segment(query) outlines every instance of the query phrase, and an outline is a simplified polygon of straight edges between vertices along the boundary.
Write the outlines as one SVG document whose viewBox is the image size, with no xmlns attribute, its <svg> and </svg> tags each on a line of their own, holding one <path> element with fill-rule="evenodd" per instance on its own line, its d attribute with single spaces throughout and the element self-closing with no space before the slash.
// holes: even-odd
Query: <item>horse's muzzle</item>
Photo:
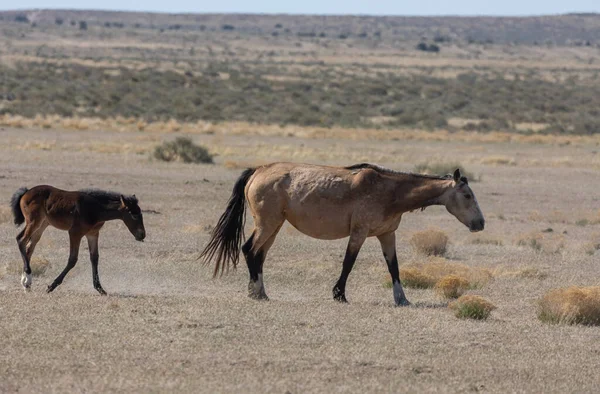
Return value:
<svg viewBox="0 0 600 394">
<path fill-rule="evenodd" d="M 138 241 L 143 242 L 145 238 L 146 234 L 145 231 L 140 231 L 136 233 L 135 238 Z"/>
<path fill-rule="evenodd" d="M 483 219 L 476 220 L 478 219 L 472 221 L 470 226 L 469 227 L 470 231 L 473 232 L 478 232 L 483 230 L 485 226 L 485 220 Z"/>
</svg>

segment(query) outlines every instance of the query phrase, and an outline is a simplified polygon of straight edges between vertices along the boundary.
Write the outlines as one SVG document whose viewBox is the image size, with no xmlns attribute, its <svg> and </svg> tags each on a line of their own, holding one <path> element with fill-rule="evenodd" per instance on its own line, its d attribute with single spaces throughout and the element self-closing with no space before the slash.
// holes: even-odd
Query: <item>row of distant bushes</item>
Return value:
<svg viewBox="0 0 600 394">
<path fill-rule="evenodd" d="M 375 67 L 372 74 L 352 74 L 322 65 L 307 74 L 289 70 L 284 66 L 211 63 L 200 69 L 184 73 L 149 69 L 137 70 L 42 63 L 24 63 L 15 68 L 1 67 L 0 113 L 10 113 L 31 117 L 49 114 L 68 116 L 112 117 L 118 116 L 143 118 L 148 121 L 175 119 L 182 121 L 245 121 L 270 124 L 314 126 L 446 128 L 452 130 L 448 120 L 452 118 L 473 119 L 477 121 L 463 126 L 478 131 L 500 130 L 513 132 L 519 122 L 547 125 L 541 132 L 587 134 L 600 133 L 600 81 L 585 84 L 574 81 L 555 83 L 539 78 L 534 74 L 509 79 L 501 75 L 462 74 L 455 78 L 397 75 Z M 373 119 L 385 119 L 376 124 Z M 273 74 L 284 78 L 272 79 Z"/>
</svg>

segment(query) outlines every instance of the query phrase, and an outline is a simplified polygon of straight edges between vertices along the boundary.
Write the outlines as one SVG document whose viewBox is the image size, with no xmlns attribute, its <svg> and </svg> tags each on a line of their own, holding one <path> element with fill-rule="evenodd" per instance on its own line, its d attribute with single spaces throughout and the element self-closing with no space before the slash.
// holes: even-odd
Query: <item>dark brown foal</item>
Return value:
<svg viewBox="0 0 600 394">
<path fill-rule="evenodd" d="M 15 192 L 11 200 L 14 222 L 18 226 L 25 222 L 25 226 L 16 239 L 24 263 L 21 283 L 26 291 L 31 288 L 32 282 L 30 260 L 36 246 L 44 231 L 49 225 L 69 232 L 70 250 L 67 266 L 47 288 L 47 292 L 51 292 L 62 283 L 65 277 L 77 263 L 81 239 L 86 236 L 92 265 L 93 283 L 95 289 L 102 295 L 106 294 L 100 283 L 98 272 L 98 244 L 99 232 L 106 221 L 119 219 L 123 221 L 136 240 L 143 241 L 145 234 L 142 213 L 135 196 L 126 196 L 116 193 L 99 190 L 64 191 L 47 185 L 40 185 L 31 189 L 21 188 Z"/>
</svg>

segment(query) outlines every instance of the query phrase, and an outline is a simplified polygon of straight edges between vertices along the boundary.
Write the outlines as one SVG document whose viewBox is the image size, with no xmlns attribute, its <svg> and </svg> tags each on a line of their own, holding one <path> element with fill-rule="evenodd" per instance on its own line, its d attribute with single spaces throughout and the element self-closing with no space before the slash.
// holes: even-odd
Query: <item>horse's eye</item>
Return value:
<svg viewBox="0 0 600 394">
<path fill-rule="evenodd" d="M 468 194 L 464 196 L 466 197 L 465 198 L 468 200 L 469 200 L 473 197 L 469 194 Z"/>
</svg>

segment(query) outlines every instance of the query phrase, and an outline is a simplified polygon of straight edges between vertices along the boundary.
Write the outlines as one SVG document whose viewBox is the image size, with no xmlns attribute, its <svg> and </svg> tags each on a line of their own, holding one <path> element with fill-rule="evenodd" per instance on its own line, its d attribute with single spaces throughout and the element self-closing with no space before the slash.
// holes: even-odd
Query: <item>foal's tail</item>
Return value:
<svg viewBox="0 0 600 394">
<path fill-rule="evenodd" d="M 18 226 L 24 223 L 25 219 L 20 207 L 20 203 L 22 196 L 29 190 L 25 187 L 21 187 L 14 193 L 11 199 L 10 203 L 14 219 L 14 225 Z"/>
<path fill-rule="evenodd" d="M 249 168 L 242 173 L 234 185 L 233 190 L 225 211 L 220 218 L 212 233 L 211 239 L 200 255 L 206 264 L 216 256 L 216 261 L 214 271 L 214 276 L 229 269 L 230 262 L 236 268 L 239 258 L 239 254 L 244 235 L 245 213 L 245 188 L 251 176 L 255 173 L 256 169 Z"/>
</svg>

